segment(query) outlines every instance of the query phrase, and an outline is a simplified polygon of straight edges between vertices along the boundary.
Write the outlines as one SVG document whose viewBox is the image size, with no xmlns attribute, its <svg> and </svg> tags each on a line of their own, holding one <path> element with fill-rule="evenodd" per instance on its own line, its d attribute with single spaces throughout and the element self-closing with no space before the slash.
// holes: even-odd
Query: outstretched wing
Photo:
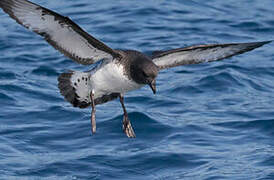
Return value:
<svg viewBox="0 0 274 180">
<path fill-rule="evenodd" d="M 105 59 L 111 59 L 115 58 L 119 55 L 110 48 L 90 35 L 82 29 L 76 24 L 67 17 L 62 16 L 50 10 L 33 3 L 26 0 L 0 0 L 0 7 L 8 14 L 20 24 L 29 29 L 44 37 L 45 40 L 55 48 L 64 54 L 77 62 L 81 64 L 92 64 L 100 60 Z"/>
<path fill-rule="evenodd" d="M 201 45 L 192 46 L 184 48 L 175 49 L 166 51 L 161 51 L 163 52 L 158 51 L 157 54 L 152 57 L 154 63 L 161 69 L 169 68 L 181 65 L 196 64 L 200 63 L 207 62 L 215 61 L 223 59 L 236 55 L 241 54 L 245 52 L 250 51 L 263 45 L 272 42 L 270 41 L 265 41 L 263 42 L 241 43 L 223 44 Z"/>
</svg>

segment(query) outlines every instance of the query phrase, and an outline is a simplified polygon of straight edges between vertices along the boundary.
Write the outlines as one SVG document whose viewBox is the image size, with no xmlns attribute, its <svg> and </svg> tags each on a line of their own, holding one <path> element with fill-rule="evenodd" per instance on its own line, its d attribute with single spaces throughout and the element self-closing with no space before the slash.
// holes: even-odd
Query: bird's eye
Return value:
<svg viewBox="0 0 274 180">
<path fill-rule="evenodd" d="M 143 76 L 146 77 L 148 77 L 148 75 L 144 72 L 143 71 Z"/>
</svg>

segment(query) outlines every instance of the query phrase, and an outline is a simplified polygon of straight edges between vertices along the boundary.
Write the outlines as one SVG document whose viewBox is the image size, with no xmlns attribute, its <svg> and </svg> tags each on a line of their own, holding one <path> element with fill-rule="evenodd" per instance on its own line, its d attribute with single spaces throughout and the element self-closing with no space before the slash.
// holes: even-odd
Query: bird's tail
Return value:
<svg viewBox="0 0 274 180">
<path fill-rule="evenodd" d="M 62 73 L 58 78 L 58 85 L 60 92 L 68 102 L 69 102 L 75 107 L 84 108 L 88 107 L 91 103 L 90 96 L 90 90 L 89 85 L 90 80 L 90 75 L 89 73 L 73 71 L 71 71 L 67 73 Z"/>
</svg>

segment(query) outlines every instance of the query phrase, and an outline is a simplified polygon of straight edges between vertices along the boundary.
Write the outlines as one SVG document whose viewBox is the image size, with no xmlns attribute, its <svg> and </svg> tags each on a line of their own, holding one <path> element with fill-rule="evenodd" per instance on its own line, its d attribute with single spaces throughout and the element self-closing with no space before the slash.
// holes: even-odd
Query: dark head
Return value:
<svg viewBox="0 0 274 180">
<path fill-rule="evenodd" d="M 154 94 L 156 93 L 156 78 L 158 74 L 158 67 L 153 63 L 151 59 L 143 54 L 138 52 L 134 52 L 134 53 L 131 57 L 130 74 L 133 80 L 138 83 L 141 84 L 148 84 L 151 88 Z"/>
</svg>

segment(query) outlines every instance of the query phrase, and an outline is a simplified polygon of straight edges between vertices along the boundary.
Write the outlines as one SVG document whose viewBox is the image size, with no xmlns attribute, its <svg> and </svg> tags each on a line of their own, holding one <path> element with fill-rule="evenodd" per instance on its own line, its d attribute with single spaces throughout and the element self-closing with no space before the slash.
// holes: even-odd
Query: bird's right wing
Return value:
<svg viewBox="0 0 274 180">
<path fill-rule="evenodd" d="M 50 10 L 33 3 L 26 0 L 0 0 L 0 6 L 11 18 L 15 19 L 18 23 L 44 37 L 45 40 L 55 48 L 67 56 L 79 63 L 84 65 L 88 64 L 92 64 L 100 60 L 105 59 L 114 59 L 120 55 L 104 44 L 90 35 L 81 28 L 67 17 L 58 14 Z"/>
<path fill-rule="evenodd" d="M 165 51 L 161 51 L 157 52 L 157 54 L 152 57 L 154 63 L 161 69 L 169 68 L 178 66 L 183 65 L 195 64 L 214 61 L 220 60 L 236 55 L 244 53 L 248 51 L 250 51 L 263 45 L 272 42 L 270 41 L 266 41 L 262 42 L 242 43 L 220 44 L 199 45 L 176 49 Z"/>
</svg>

